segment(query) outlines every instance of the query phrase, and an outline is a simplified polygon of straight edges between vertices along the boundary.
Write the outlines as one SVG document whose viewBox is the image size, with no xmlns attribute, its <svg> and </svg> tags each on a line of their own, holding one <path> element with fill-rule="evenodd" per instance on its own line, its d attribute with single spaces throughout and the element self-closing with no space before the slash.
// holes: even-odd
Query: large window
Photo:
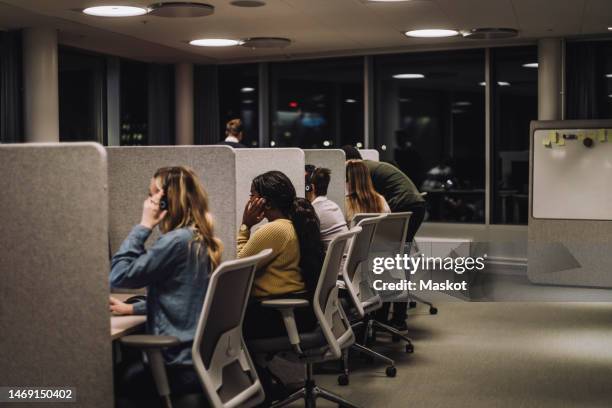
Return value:
<svg viewBox="0 0 612 408">
<path fill-rule="evenodd" d="M 59 119 L 60 141 L 95 141 L 103 143 L 105 136 L 105 57 L 99 56 L 63 47 L 59 49 L 58 60 L 59 82 Z"/>
<path fill-rule="evenodd" d="M 120 144 L 129 146 L 134 145 L 148 145 L 148 67 L 146 63 L 122 59 L 120 65 Z"/>
<path fill-rule="evenodd" d="M 491 110 L 493 122 L 492 143 L 493 150 L 491 167 L 492 171 L 492 223 L 511 224 L 526 224 L 528 216 L 529 148 L 529 139 L 530 121 L 537 119 L 537 82 L 538 78 L 537 59 L 537 47 L 517 47 L 493 49 L 491 53 L 492 59 L 492 99 Z"/>
<path fill-rule="evenodd" d="M 238 118 L 242 119 L 244 127 L 244 137 L 242 143 L 249 147 L 257 147 L 259 144 L 259 117 L 258 100 L 259 96 L 258 69 L 258 64 L 245 64 L 243 65 L 230 65 L 220 66 L 218 70 L 219 96 L 219 111 L 220 119 L 219 140 L 223 139 L 228 121 Z"/>
<path fill-rule="evenodd" d="M 580 42 L 568 42 L 566 48 L 566 61 L 567 70 L 566 74 L 567 94 L 566 100 L 567 104 L 567 119 L 612 119 L 612 41 L 582 41 Z"/>
<path fill-rule="evenodd" d="M 468 50 L 379 56 L 375 57 L 376 127 L 373 147 L 379 150 L 382 160 L 395 164 L 409 176 L 426 196 L 429 205 L 427 221 L 484 223 L 485 186 L 485 50 Z"/>
<path fill-rule="evenodd" d="M 364 131 L 364 110 L 363 57 L 275 63 L 270 65 L 271 130 L 270 145 L 279 147 L 284 146 L 292 146 L 306 148 L 337 148 L 345 144 L 363 143 Z"/>
</svg>

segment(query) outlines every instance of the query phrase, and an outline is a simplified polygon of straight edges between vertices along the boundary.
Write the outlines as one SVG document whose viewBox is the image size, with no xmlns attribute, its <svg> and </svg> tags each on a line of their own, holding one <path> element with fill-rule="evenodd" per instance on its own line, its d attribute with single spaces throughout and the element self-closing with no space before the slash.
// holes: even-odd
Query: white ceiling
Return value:
<svg viewBox="0 0 612 408">
<path fill-rule="evenodd" d="M 44 25 L 60 29 L 60 41 L 67 45 L 149 61 L 231 62 L 330 55 L 347 55 L 359 53 L 407 51 L 415 49 L 467 47 L 488 44 L 460 38 L 444 39 L 409 39 L 401 33 L 406 30 L 431 27 L 440 27 L 466 30 L 476 27 L 511 27 L 521 31 L 517 42 L 552 36 L 608 35 L 607 27 L 612 25 L 612 0 L 415 0 L 399 3 L 368 3 L 362 0 L 267 0 L 267 6 L 256 8 L 241 8 L 230 5 L 228 0 L 204 0 L 215 7 L 215 13 L 209 17 L 173 19 L 152 16 L 112 19 L 87 16 L 74 10 L 94 5 L 113 4 L 146 6 L 155 0 L 0 0 L 0 28 L 7 29 Z M 290 38 L 295 42 L 284 50 L 253 50 L 242 47 L 214 48 L 195 48 L 186 42 L 196 38 L 243 38 L 257 36 L 277 36 Z"/>
</svg>

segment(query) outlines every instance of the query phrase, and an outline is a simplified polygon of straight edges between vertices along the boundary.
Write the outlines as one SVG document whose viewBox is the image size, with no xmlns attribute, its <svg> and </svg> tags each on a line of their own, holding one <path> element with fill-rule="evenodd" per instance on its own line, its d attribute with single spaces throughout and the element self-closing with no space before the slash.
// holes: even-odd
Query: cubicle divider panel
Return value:
<svg viewBox="0 0 612 408">
<path fill-rule="evenodd" d="M 244 207 L 249 198 L 250 189 L 252 180 L 257 176 L 268 171 L 277 170 L 282 172 L 289 177 L 295 187 L 298 197 L 304 197 L 305 194 L 304 171 L 305 162 L 303 150 L 296 148 L 260 148 L 258 149 L 236 149 L 236 197 L 235 218 L 237 227 L 241 224 Z M 236 229 L 233 234 L 236 235 L 237 231 Z"/>
<path fill-rule="evenodd" d="M 345 155 L 343 151 L 339 149 L 305 149 L 304 151 L 306 164 L 311 164 L 317 167 L 323 167 L 331 170 L 331 178 L 328 190 L 327 197 L 339 205 L 344 215 L 345 208 Z"/>
<path fill-rule="evenodd" d="M 235 255 L 235 236 L 237 227 L 235 214 L 236 204 L 236 166 L 234 150 L 227 146 L 153 146 L 149 147 L 107 147 L 109 158 L 110 238 L 112 252 L 116 251 L 133 226 L 139 223 L 141 218 L 143 203 L 147 197 L 150 180 L 158 168 L 170 166 L 187 166 L 194 170 L 202 182 L 208 194 L 210 208 L 215 224 L 215 233 L 224 243 L 223 260 L 233 259 Z M 154 242 L 158 235 L 157 231 L 148 241 L 148 245 Z"/>
<path fill-rule="evenodd" d="M 379 161 L 380 161 L 380 153 L 375 149 L 359 149 L 359 151 L 361 155 L 364 160 Z"/>
<path fill-rule="evenodd" d="M 530 190 L 528 237 L 528 279 L 534 283 L 560 285 L 596 287 L 612 287 L 612 272 L 609 267 L 612 262 L 612 214 L 609 199 L 610 179 L 612 175 L 610 155 L 604 154 L 612 148 L 612 120 L 571 121 L 533 121 L 531 125 Z M 591 143 L 585 144 L 585 138 L 591 138 Z"/>
<path fill-rule="evenodd" d="M 0 145 L 0 196 L 1 210 L 0 260 L 0 385 L 20 387 L 72 387 L 76 393 L 76 406 L 109 408 L 113 407 L 112 355 L 108 306 L 108 204 L 106 151 L 100 145 L 93 143 Z"/>
</svg>

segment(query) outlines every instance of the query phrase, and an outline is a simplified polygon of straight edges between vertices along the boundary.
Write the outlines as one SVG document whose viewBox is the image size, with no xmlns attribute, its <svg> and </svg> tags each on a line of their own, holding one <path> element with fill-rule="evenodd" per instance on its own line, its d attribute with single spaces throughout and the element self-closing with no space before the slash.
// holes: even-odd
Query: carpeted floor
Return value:
<svg viewBox="0 0 612 408">
<path fill-rule="evenodd" d="M 412 308 L 408 322 L 411 336 L 414 340 L 415 353 L 411 355 L 404 354 L 402 345 L 386 342 L 376 349 L 396 359 L 397 377 L 388 379 L 384 373 L 385 365 L 368 365 L 357 356 L 352 357 L 353 369 L 349 386 L 343 387 L 336 385 L 337 373 L 329 371 L 315 375 L 318 384 L 345 397 L 363 407 L 560 407 L 612 407 L 612 303 L 479 303 L 455 302 L 438 304 L 439 314 L 431 317 L 426 307 Z M 329 407 L 334 405 L 320 400 L 320 407 Z M 291 406 L 304 406 L 300 403 Z"/>
</svg>

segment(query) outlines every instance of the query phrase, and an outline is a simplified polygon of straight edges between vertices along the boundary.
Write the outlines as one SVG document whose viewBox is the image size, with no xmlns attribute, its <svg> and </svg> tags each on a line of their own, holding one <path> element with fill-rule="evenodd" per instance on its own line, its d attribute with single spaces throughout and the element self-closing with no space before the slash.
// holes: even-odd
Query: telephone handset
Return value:
<svg viewBox="0 0 612 408">
<path fill-rule="evenodd" d="M 163 211 L 168 210 L 169 205 L 167 195 L 167 185 L 168 184 L 164 185 L 163 190 L 164 192 L 161 198 L 160 197 L 159 206 L 160 210 Z"/>
</svg>

